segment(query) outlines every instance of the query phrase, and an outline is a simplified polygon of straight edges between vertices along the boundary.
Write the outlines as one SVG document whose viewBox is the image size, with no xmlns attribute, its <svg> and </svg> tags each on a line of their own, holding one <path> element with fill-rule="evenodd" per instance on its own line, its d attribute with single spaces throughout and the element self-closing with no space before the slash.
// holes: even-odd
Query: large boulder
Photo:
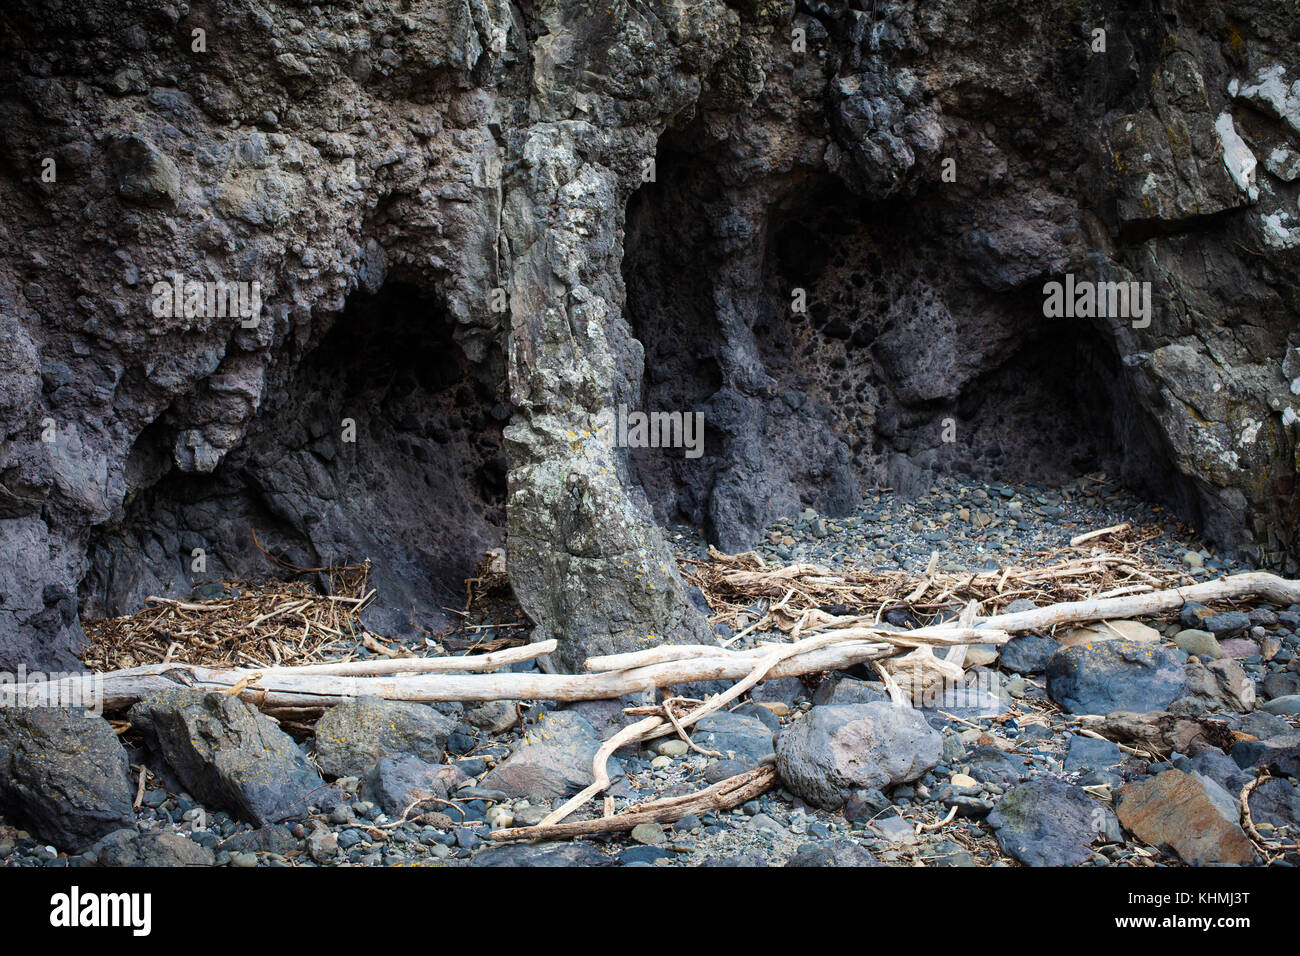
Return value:
<svg viewBox="0 0 1300 956">
<path fill-rule="evenodd" d="M 1171 769 L 1130 784 L 1119 790 L 1118 817 L 1124 828 L 1148 844 L 1169 848 L 1186 863 L 1196 866 L 1216 864 L 1247 864 L 1255 860 L 1255 849 L 1240 824 L 1240 810 L 1234 797 L 1213 781 L 1197 774 Z"/>
<path fill-rule="evenodd" d="M 567 795 L 594 783 L 593 762 L 601 743 L 587 719 L 572 711 L 544 712 L 529 727 L 510 755 L 481 781 L 483 787 L 502 791 L 512 797 L 526 797 L 532 800 L 549 800 Z M 608 768 L 612 779 L 622 773 L 618 759 L 610 757 Z"/>
<path fill-rule="evenodd" d="M 438 764 L 443 758 L 447 741 L 457 722 L 424 704 L 390 701 L 369 696 L 339 704 L 327 710 L 317 723 L 315 742 L 318 763 L 325 775 L 332 777 L 364 775 L 380 758 L 413 756 L 426 763 Z"/>
<path fill-rule="evenodd" d="M 10 822 L 21 825 L 42 839 L 62 848 L 81 851 L 100 837 L 132 824 L 134 792 L 125 751 L 109 723 L 102 717 L 71 709 L 35 707 L 31 708 L 0 709 L 0 810 Z"/>
<path fill-rule="evenodd" d="M 469 865 L 475 867 L 595 867 L 613 866 L 615 862 L 613 858 L 604 854 L 589 843 L 576 841 L 569 843 L 535 845 L 522 843 L 499 847 L 485 847 L 472 858 Z"/>
<path fill-rule="evenodd" d="M 886 703 L 875 703 L 816 707 L 784 730 L 776 747 L 777 769 L 788 787 L 809 802 L 828 809 L 839 809 L 856 789 L 884 788 L 915 779 L 939 763 L 942 753 L 942 736 L 929 726 L 919 711 Z"/>
<path fill-rule="evenodd" d="M 786 867 L 804 868 L 811 867 L 876 867 L 882 865 L 869 850 L 850 840 L 838 840 L 831 842 L 804 845 L 785 863 Z"/>
<path fill-rule="evenodd" d="M 702 748 L 719 752 L 727 759 L 741 760 L 753 766 L 774 753 L 774 736 L 772 730 L 762 721 L 756 718 L 723 711 L 703 718 L 694 727 L 693 740 Z"/>
<path fill-rule="evenodd" d="M 455 765 L 433 765 L 413 756 L 398 759 L 383 757 L 369 768 L 363 780 L 364 791 L 367 798 L 378 804 L 390 815 L 401 815 L 416 801 L 427 799 L 446 800 L 454 789 L 468 782 L 469 778 Z"/>
<path fill-rule="evenodd" d="M 146 696 L 128 712 L 132 725 L 140 731 L 150 750 L 163 760 L 192 795 L 206 805 L 217 807 L 258 826 L 304 816 L 313 800 L 324 803 L 326 784 L 292 739 L 253 706 L 231 695 L 179 689 Z"/>
<path fill-rule="evenodd" d="M 1148 712 L 1162 710 L 1187 690 L 1187 681 L 1183 665 L 1175 655 L 1160 648 L 1127 641 L 1114 640 L 1088 643 L 1062 649 L 1054 654 L 1046 670 L 1047 688 L 1052 699 L 1072 713 L 1106 715 L 1117 711 Z"/>
<path fill-rule="evenodd" d="M 1113 812 L 1082 789 L 1055 778 L 1037 778 L 1008 791 L 987 818 L 1003 851 L 1028 866 L 1061 866 L 1081 864 L 1092 854 L 1094 842 L 1117 842 L 1119 833 Z"/>
<path fill-rule="evenodd" d="M 1187 692 L 1168 705 L 1169 712 L 1195 715 L 1225 713 L 1246 713 L 1252 711 L 1256 702 L 1256 684 L 1238 662 L 1230 659 L 1217 659 L 1204 663 L 1193 659 L 1186 664 Z"/>
<path fill-rule="evenodd" d="M 105 867 L 213 866 L 215 859 L 213 851 L 200 845 L 184 835 L 170 830 L 155 830 L 142 832 L 132 829 L 122 829 L 105 836 L 91 848 L 98 866 Z"/>
<path fill-rule="evenodd" d="M 819 706 L 828 706 L 873 703 L 891 701 L 888 692 L 883 684 L 859 680 L 842 674 L 835 674 L 824 681 L 816 690 L 813 697 L 813 704 Z"/>
</svg>

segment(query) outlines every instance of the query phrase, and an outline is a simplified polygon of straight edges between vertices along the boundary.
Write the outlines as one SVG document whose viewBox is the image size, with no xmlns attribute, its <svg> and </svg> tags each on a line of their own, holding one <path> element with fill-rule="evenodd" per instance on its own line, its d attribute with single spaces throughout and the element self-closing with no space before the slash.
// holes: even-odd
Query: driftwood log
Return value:
<svg viewBox="0 0 1300 956">
<path fill-rule="evenodd" d="M 958 623 L 901 631 L 883 627 L 866 618 L 850 617 L 816 625 L 792 644 L 767 644 L 745 651 L 695 645 L 665 645 L 644 651 L 589 659 L 586 674 L 488 673 L 494 669 L 551 652 L 553 641 L 476 657 L 397 658 L 378 661 L 255 669 L 216 669 L 184 664 L 161 664 L 99 674 L 74 675 L 57 680 L 0 685 L 0 702 L 8 705 L 78 699 L 101 702 L 105 710 L 122 710 L 147 694 L 181 686 L 231 693 L 264 709 L 329 706 L 361 695 L 420 702 L 545 699 L 563 701 L 609 699 L 687 682 L 747 679 L 764 660 L 773 659 L 763 679 L 803 675 L 891 657 L 904 649 L 1004 643 L 1012 634 L 1092 621 L 1135 617 L 1177 610 L 1185 601 L 1209 602 L 1258 598 L 1280 605 L 1300 603 L 1300 583 L 1262 572 L 1250 572 L 1194 585 L 1125 596 L 1063 603 L 1029 611 L 974 619 L 972 627 Z"/>
<path fill-rule="evenodd" d="M 491 840 L 498 841 L 551 839 L 566 839 L 603 832 L 618 832 L 632 829 L 642 823 L 658 823 L 673 822 L 686 816 L 731 809 L 757 797 L 772 787 L 778 778 L 775 767 L 769 764 L 719 782 L 697 793 L 664 799 L 637 807 L 627 812 L 590 820 L 496 830 L 491 833 Z"/>
</svg>

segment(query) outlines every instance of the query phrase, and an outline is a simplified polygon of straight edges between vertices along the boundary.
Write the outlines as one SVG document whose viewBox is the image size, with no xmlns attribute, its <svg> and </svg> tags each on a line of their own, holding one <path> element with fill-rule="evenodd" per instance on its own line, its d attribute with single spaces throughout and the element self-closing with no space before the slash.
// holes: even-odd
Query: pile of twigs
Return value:
<svg viewBox="0 0 1300 956">
<path fill-rule="evenodd" d="M 269 667 L 349 659 L 357 644 L 374 640 L 359 623 L 359 614 L 376 593 L 368 587 L 368 563 L 320 570 L 329 580 L 328 594 L 322 594 L 304 581 L 222 581 L 229 596 L 194 602 L 150 596 L 143 609 L 127 617 L 87 620 L 83 625 L 89 643 L 81 658 L 90 669 L 106 672 L 162 663 L 197 664 L 214 667 Z"/>
<path fill-rule="evenodd" d="M 769 565 L 755 551 L 731 556 L 710 548 L 708 562 L 681 559 L 682 575 L 705 593 L 712 611 L 710 623 L 726 622 L 741 637 L 753 631 L 780 631 L 794 634 L 836 615 L 882 619 L 886 609 L 905 607 L 922 621 L 952 614 L 975 601 L 982 616 L 994 614 L 1021 597 L 1041 605 L 1127 595 L 1195 583 L 1183 569 L 1159 565 L 1146 546 L 1159 529 L 1123 527 L 1060 552 L 1032 555 L 1026 561 L 995 570 L 955 574 L 937 570 L 941 555 L 936 551 L 921 576 L 900 571 L 839 570 L 813 564 Z"/>
</svg>

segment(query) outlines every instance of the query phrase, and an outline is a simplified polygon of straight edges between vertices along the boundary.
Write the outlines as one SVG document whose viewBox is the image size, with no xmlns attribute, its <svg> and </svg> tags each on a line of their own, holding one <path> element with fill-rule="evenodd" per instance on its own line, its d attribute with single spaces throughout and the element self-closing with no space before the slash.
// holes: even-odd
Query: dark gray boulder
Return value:
<svg viewBox="0 0 1300 956">
<path fill-rule="evenodd" d="M 63 708 L 0 708 L 0 810 L 9 821 L 24 827 L 40 838 L 59 847 L 79 851 L 105 835 L 132 824 L 134 792 L 125 751 L 113 729 L 103 717 Z"/>
<path fill-rule="evenodd" d="M 819 686 L 813 696 L 813 703 L 818 706 L 829 705 L 860 704 L 891 701 L 888 692 L 882 683 L 864 681 L 838 674 L 830 677 Z"/>
<path fill-rule="evenodd" d="M 1124 755 L 1115 742 L 1075 735 L 1070 738 L 1063 765 L 1066 771 L 1085 769 L 1089 770 L 1104 769 L 1123 763 Z"/>
<path fill-rule="evenodd" d="M 601 852 L 589 843 L 575 841 L 571 843 L 533 844 L 514 844 L 509 846 L 484 848 L 472 858 L 469 865 L 473 867 L 602 867 L 615 865 L 615 859 Z"/>
<path fill-rule="evenodd" d="M 1190 758 L 1182 758 L 1174 763 L 1181 769 L 1198 774 L 1213 781 L 1230 793 L 1240 793 L 1241 789 L 1252 779 L 1252 774 L 1244 770 L 1229 756 L 1214 748 L 1206 748 Z M 1182 764 L 1185 759 L 1186 767 Z"/>
<path fill-rule="evenodd" d="M 725 758 L 747 761 L 755 765 L 764 758 L 774 755 L 774 736 L 772 731 L 765 723 L 758 719 L 724 711 L 709 715 L 696 723 L 693 739 L 702 748 L 721 752 Z"/>
<path fill-rule="evenodd" d="M 217 849 L 232 852 L 275 853 L 283 855 L 300 848 L 303 842 L 295 838 L 287 826 L 280 824 L 270 824 L 237 833 L 218 843 Z"/>
<path fill-rule="evenodd" d="M 838 809 L 857 788 L 884 788 L 919 777 L 938 763 L 942 753 L 942 738 L 916 710 L 881 702 L 865 704 L 817 707 L 782 731 L 776 750 L 778 772 L 789 788 L 807 801 L 827 809 Z"/>
<path fill-rule="evenodd" d="M 1060 643 L 1051 637 L 1031 633 L 1014 638 L 1002 647 L 1000 655 L 1000 666 L 1007 671 L 1027 675 L 1040 673 L 1046 669 L 1051 658 L 1061 647 Z"/>
<path fill-rule="evenodd" d="M 214 853 L 180 833 L 168 830 L 159 830 L 140 832 L 133 829 L 122 829 L 103 837 L 91 849 L 99 867 L 149 867 L 212 866 L 215 862 Z"/>
<path fill-rule="evenodd" d="M 327 786 L 316 769 L 311 765 L 292 738 L 250 704 L 225 694 L 179 689 L 148 696 L 130 708 L 130 722 L 141 732 L 150 750 L 161 758 L 196 799 L 258 825 L 303 817 L 314 801 L 325 802 Z"/>
<path fill-rule="evenodd" d="M 1253 789 L 1248 799 L 1253 820 L 1256 824 L 1265 823 L 1277 827 L 1300 828 L 1300 787 L 1290 781 L 1272 777 Z"/>
<path fill-rule="evenodd" d="M 362 776 L 381 758 L 413 756 L 426 763 L 437 764 L 443 760 L 447 740 L 456 725 L 456 720 L 440 713 L 428 705 L 363 697 L 330 707 L 316 724 L 315 747 L 320 768 L 327 777 Z"/>
<path fill-rule="evenodd" d="M 967 773 L 976 780 L 985 783 L 993 783 L 1005 787 L 1013 786 L 1027 779 L 1030 772 L 1024 758 L 1011 755 L 995 747 L 987 746 L 972 749 L 967 756 L 969 763 Z"/>
<path fill-rule="evenodd" d="M 800 847 L 797 853 L 788 860 L 785 867 L 874 867 L 882 865 L 869 850 L 850 840 L 838 840 L 815 844 L 806 844 Z"/>
<path fill-rule="evenodd" d="M 502 791 L 513 797 L 527 797 L 534 800 L 547 800 L 568 795 L 594 782 L 593 761 L 601 742 L 585 718 L 573 711 L 545 712 L 529 725 L 523 738 L 514 747 L 510 755 L 481 781 L 483 787 Z M 612 779 L 622 773 L 618 758 L 611 757 L 607 767 Z"/>
<path fill-rule="evenodd" d="M 1173 654 L 1160 648 L 1119 640 L 1086 643 L 1063 649 L 1054 654 L 1046 670 L 1048 692 L 1052 699 L 1072 713 L 1104 715 L 1119 711 L 1143 713 L 1162 710 L 1187 691 L 1187 680 L 1182 662 Z"/>
<path fill-rule="evenodd" d="M 383 757 L 370 767 L 363 780 L 363 791 L 368 799 L 378 804 L 390 815 L 401 815 L 417 800 L 432 798 L 445 801 L 455 788 L 468 781 L 466 775 L 455 766 L 430 764 L 413 755 L 398 759 Z"/>
<path fill-rule="evenodd" d="M 1119 836 L 1118 822 L 1113 812 L 1082 789 L 1054 778 L 1039 778 L 1017 787 L 1006 794 L 987 818 L 1003 851 L 1028 866 L 1063 866 L 1080 864 L 1092 854 L 1092 845 L 1098 841 L 1115 842 Z"/>
</svg>

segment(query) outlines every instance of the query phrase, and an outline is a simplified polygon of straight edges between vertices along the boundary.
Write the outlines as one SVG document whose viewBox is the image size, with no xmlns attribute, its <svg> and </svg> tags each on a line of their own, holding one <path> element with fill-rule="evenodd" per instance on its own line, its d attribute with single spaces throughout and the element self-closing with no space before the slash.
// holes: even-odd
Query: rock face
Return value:
<svg viewBox="0 0 1300 956">
<path fill-rule="evenodd" d="M 99 838 L 132 823 L 134 791 L 130 778 L 126 752 L 106 719 L 66 709 L 39 708 L 0 709 L 0 810 L 14 822 L 59 847 L 79 852 Z"/>
<path fill-rule="evenodd" d="M 1072 713 L 1105 715 L 1119 711 L 1148 712 L 1162 710 L 1188 688 L 1183 666 L 1172 654 L 1159 648 L 1123 641 L 1105 641 L 1064 648 L 1053 656 L 1046 670 L 1048 692 L 1053 699 Z"/>
<path fill-rule="evenodd" d="M 856 789 L 883 788 L 917 778 L 940 762 L 943 740 L 918 711 L 885 703 L 814 707 L 804 718 L 793 723 L 781 734 L 776 749 L 777 767 L 783 781 L 795 793 L 811 803 L 827 809 L 839 809 Z"/>
<path fill-rule="evenodd" d="M 1255 859 L 1255 849 L 1239 824 L 1240 812 L 1232 795 L 1208 778 L 1172 769 L 1124 787 L 1119 794 L 1118 817 L 1124 828 L 1149 844 L 1169 847 L 1190 865 L 1228 864 L 1245 865 Z"/>
<path fill-rule="evenodd" d="M 325 783 L 289 736 L 251 705 L 229 695 L 177 689 L 146 697 L 130 709 L 129 720 L 141 733 L 151 751 L 159 755 L 196 799 L 258 825 L 303 817 L 311 805 L 325 801 Z"/>
<path fill-rule="evenodd" d="M 442 760 L 447 740 L 455 726 L 455 720 L 439 713 L 426 705 L 369 698 L 362 698 L 329 708 L 316 724 L 316 749 L 319 766 L 326 775 L 332 777 L 364 775 L 381 757 L 413 756 L 426 763 L 435 764 Z"/>
<path fill-rule="evenodd" d="M 505 544 L 513 589 L 542 636 L 559 638 L 561 665 L 651 641 L 707 638 L 656 522 L 687 521 L 729 550 L 747 546 L 768 520 L 809 505 L 830 516 L 851 510 L 865 486 L 918 487 L 936 470 L 1048 480 L 1101 467 L 1161 494 L 1225 548 L 1288 570 L 1298 567 L 1300 334 L 1293 278 L 1300 252 L 1294 81 L 1300 74 L 1292 4 L 1265 0 L 1240 19 L 1226 0 L 1131 11 L 1059 2 L 806 3 L 649 0 L 605 19 L 557 0 L 331 4 L 305 19 L 295 7 L 152 6 L 88 0 L 51 13 L 41 0 L 14 0 L 0 15 L 0 549 L 0 666 L 72 666 L 82 616 L 132 612 L 149 593 L 184 595 L 204 581 L 268 570 L 247 529 L 285 560 L 306 568 L 370 557 L 379 598 L 366 624 L 399 635 L 436 622 L 483 549 Z M 705 416 L 703 446 L 676 450 L 610 447 L 604 427 L 619 406 Z M 1099 284 L 1058 318 L 1045 318 L 1050 285 Z M 199 27 L 209 32 L 203 53 L 184 41 Z"/>
</svg>

